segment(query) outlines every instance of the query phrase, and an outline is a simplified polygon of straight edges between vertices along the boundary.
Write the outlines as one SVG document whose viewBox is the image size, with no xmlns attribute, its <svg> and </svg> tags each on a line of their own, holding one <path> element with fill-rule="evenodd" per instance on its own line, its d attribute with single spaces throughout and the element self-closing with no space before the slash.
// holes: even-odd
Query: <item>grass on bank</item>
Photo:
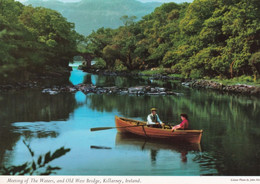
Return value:
<svg viewBox="0 0 260 184">
<path fill-rule="evenodd" d="M 159 68 L 153 68 L 155 69 L 141 71 L 140 73 L 144 75 L 154 75 L 158 74 L 162 75 L 166 75 L 170 77 L 181 78 L 186 78 L 181 74 L 174 74 L 169 70 L 171 69 Z"/>
<path fill-rule="evenodd" d="M 255 79 L 251 76 L 250 76 L 242 75 L 244 76 L 236 77 L 235 77 L 231 79 L 227 79 L 219 77 L 216 77 L 212 79 L 209 78 L 208 80 L 211 80 L 216 82 L 221 83 L 224 85 L 236 85 L 243 84 L 255 86 L 259 86 L 260 88 L 260 79 L 256 79 L 256 81 L 253 80 Z"/>
<path fill-rule="evenodd" d="M 220 83 L 221 83 L 224 85 L 236 85 L 243 84 L 255 86 L 259 86 L 260 88 L 260 79 L 256 79 L 254 82 L 254 77 L 252 76 L 248 76 L 244 75 L 239 77 L 235 77 L 231 79 L 230 79 L 219 77 L 212 78 L 206 77 L 203 78 L 203 80 L 209 80 L 214 81 Z M 147 75 L 157 75 L 155 74 L 167 75 L 171 77 L 180 78 L 186 78 L 181 74 L 169 74 L 165 69 L 161 68 L 157 68 L 153 70 L 146 70 L 141 72 L 142 74 Z"/>
</svg>

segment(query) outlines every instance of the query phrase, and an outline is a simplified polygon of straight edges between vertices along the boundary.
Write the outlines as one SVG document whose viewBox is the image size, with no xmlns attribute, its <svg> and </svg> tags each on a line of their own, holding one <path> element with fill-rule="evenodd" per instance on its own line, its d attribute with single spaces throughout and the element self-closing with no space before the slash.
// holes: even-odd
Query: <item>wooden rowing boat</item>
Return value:
<svg viewBox="0 0 260 184">
<path fill-rule="evenodd" d="M 118 132 L 132 133 L 133 134 L 148 138 L 155 139 L 166 139 L 172 141 L 180 142 L 195 143 L 200 143 L 201 141 L 202 134 L 203 130 L 175 130 L 173 133 L 169 127 L 166 127 L 166 129 L 148 127 L 146 122 L 142 121 L 135 120 L 116 116 L 115 121 Z"/>
</svg>

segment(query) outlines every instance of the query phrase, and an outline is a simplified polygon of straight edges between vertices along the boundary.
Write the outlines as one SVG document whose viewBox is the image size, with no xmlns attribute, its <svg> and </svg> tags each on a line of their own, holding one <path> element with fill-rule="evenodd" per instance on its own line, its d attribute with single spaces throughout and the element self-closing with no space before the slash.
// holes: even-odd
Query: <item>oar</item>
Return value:
<svg viewBox="0 0 260 184">
<path fill-rule="evenodd" d="M 148 126 L 146 125 L 133 125 L 135 126 L 130 126 L 116 127 L 103 127 L 91 128 L 90 131 L 98 131 L 111 129 L 118 128 L 122 128 L 133 127 L 144 126 Z"/>
<path fill-rule="evenodd" d="M 113 149 L 111 147 L 97 146 L 91 145 L 91 147 L 89 148 L 94 149 Z"/>
</svg>

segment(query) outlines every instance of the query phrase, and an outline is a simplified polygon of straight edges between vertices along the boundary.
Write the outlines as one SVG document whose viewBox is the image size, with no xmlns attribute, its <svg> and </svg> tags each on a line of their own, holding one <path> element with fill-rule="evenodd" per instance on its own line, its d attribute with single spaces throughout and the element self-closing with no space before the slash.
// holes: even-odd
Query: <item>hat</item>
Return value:
<svg viewBox="0 0 260 184">
<path fill-rule="evenodd" d="M 155 108 L 151 108 L 151 111 L 157 111 L 157 109 Z"/>
</svg>

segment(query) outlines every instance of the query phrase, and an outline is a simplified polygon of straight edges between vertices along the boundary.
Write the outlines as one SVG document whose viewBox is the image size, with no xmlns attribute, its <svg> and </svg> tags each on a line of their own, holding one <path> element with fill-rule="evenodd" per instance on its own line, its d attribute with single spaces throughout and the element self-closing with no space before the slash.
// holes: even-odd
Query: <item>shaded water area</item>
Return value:
<svg viewBox="0 0 260 184">
<path fill-rule="evenodd" d="M 98 86 L 113 86 L 126 87 L 140 85 L 164 86 L 170 88 L 174 91 L 183 94 L 178 96 L 138 96 L 103 94 L 104 95 L 92 94 L 86 95 L 80 92 L 74 93 L 63 93 L 55 95 L 42 94 L 41 90 L 31 89 L 0 94 L 0 166 L 18 165 L 31 160 L 30 154 L 22 141 L 26 140 L 35 152 L 36 156 L 59 148 L 63 146 L 72 150 L 65 155 L 50 164 L 63 168 L 56 173 L 60 175 L 132 175 L 187 176 L 210 175 L 243 176 L 260 175 L 260 99 L 256 97 L 222 94 L 218 92 L 203 90 L 198 90 L 182 87 L 177 81 L 165 82 L 151 81 L 144 79 L 137 79 L 126 77 L 98 76 L 85 73 L 74 68 L 70 79 L 73 84 L 84 83 L 91 83 Z M 90 128 L 97 127 L 113 127 L 115 115 L 142 120 L 146 120 L 150 107 L 157 107 L 159 116 L 162 121 L 175 124 L 180 122 L 179 114 L 184 112 L 189 115 L 191 128 L 204 130 L 201 145 L 171 144 L 166 142 L 146 140 L 142 138 L 117 133 L 116 129 L 94 132 L 90 132 Z"/>
</svg>

